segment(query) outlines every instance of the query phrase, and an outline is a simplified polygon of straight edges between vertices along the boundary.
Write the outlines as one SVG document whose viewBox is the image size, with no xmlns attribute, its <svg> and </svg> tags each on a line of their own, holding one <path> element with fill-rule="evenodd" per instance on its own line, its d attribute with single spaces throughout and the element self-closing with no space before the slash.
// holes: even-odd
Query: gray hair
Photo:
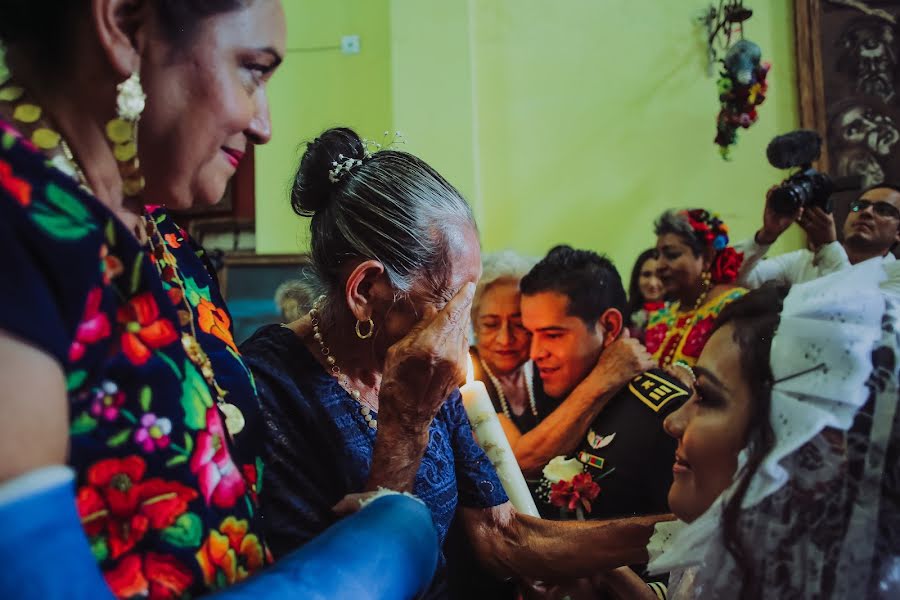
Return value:
<svg viewBox="0 0 900 600">
<path fill-rule="evenodd" d="M 485 255 L 482 261 L 482 275 L 477 285 L 473 300 L 471 313 L 474 324 L 480 311 L 481 302 L 486 291 L 494 284 L 501 281 L 513 281 L 518 285 L 519 281 L 530 271 L 537 261 L 531 258 L 523 256 L 511 250 L 505 250 Z"/>
<path fill-rule="evenodd" d="M 694 231 L 689 222 L 687 216 L 680 211 L 672 210 L 667 210 L 654 222 L 654 229 L 655 235 L 660 236 L 668 234 L 674 234 L 680 237 L 691 249 L 695 256 L 700 256 L 706 248 L 697 238 Z"/>
<path fill-rule="evenodd" d="M 353 130 L 340 128 L 328 130 L 308 145 L 294 183 L 292 202 L 295 212 L 303 216 L 311 216 L 312 260 L 315 271 L 326 286 L 332 288 L 340 284 L 338 275 L 341 265 L 353 258 L 375 259 L 382 263 L 389 281 L 399 294 L 408 294 L 416 281 L 424 277 L 433 291 L 443 291 L 451 267 L 447 259 L 449 235 L 454 228 L 476 225 L 471 209 L 457 190 L 424 161 L 408 153 L 385 149 L 369 156 L 362 141 Z M 328 173 L 336 162 L 347 157 L 361 161 L 333 183 Z"/>
</svg>

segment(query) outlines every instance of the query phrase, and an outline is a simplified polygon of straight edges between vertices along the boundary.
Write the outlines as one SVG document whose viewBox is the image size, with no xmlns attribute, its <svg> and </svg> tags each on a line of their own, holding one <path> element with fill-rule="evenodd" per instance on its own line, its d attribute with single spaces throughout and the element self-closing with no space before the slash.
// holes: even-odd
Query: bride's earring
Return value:
<svg viewBox="0 0 900 600">
<path fill-rule="evenodd" d="M 117 117 L 108 122 L 106 128 L 107 137 L 113 143 L 113 150 L 123 182 L 123 194 L 127 197 L 139 196 L 145 186 L 145 181 L 141 173 L 137 150 L 138 136 L 138 124 L 145 106 L 146 96 L 142 88 L 139 75 L 136 70 L 129 78 L 117 86 Z"/>
</svg>

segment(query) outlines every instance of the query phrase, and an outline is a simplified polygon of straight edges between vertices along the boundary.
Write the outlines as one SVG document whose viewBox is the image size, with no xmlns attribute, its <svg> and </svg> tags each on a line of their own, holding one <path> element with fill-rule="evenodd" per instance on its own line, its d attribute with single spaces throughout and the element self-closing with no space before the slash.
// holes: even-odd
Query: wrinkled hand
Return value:
<svg viewBox="0 0 900 600">
<path fill-rule="evenodd" d="M 656 361 L 639 340 L 630 337 L 626 328 L 620 337 L 602 352 L 597 364 L 594 368 L 591 375 L 597 378 L 597 382 L 602 382 L 604 388 L 609 390 L 617 389 L 638 375 L 657 366 Z"/>
<path fill-rule="evenodd" d="M 354 493 L 348 494 L 331 509 L 337 516 L 344 517 L 354 514 L 360 510 L 363 502 L 380 493 L 377 491 L 367 491 L 369 492 Z"/>
<path fill-rule="evenodd" d="M 430 305 L 421 320 L 407 335 L 388 350 L 379 397 L 379 428 L 388 423 L 398 424 L 406 431 L 427 431 L 428 427 L 450 393 L 464 382 L 467 364 L 469 316 L 475 286 L 469 282 L 440 312 Z"/>
<path fill-rule="evenodd" d="M 836 241 L 837 237 L 835 222 L 832 214 L 826 212 L 818 206 L 808 208 L 804 209 L 799 221 L 800 226 L 805 230 L 808 236 L 810 242 L 816 250 L 823 245 Z"/>
<path fill-rule="evenodd" d="M 767 191 L 763 220 L 763 228 L 757 232 L 756 237 L 757 243 L 768 245 L 774 243 L 783 232 L 794 222 L 799 220 L 803 212 L 803 208 L 799 208 L 795 213 L 786 215 L 773 210 L 771 203 L 772 191 L 777 188 L 774 186 Z"/>
</svg>

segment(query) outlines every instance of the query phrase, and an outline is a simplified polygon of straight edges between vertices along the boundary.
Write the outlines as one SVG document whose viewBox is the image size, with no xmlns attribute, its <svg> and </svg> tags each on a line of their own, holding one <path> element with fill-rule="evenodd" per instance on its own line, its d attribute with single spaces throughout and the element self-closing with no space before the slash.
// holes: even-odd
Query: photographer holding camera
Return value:
<svg viewBox="0 0 900 600">
<path fill-rule="evenodd" d="M 768 160 L 778 168 L 801 167 L 799 171 L 768 192 L 762 226 L 752 239 L 735 245 L 735 249 L 745 254 L 737 282 L 750 289 L 772 280 L 790 284 L 806 282 L 872 258 L 881 257 L 888 263 L 895 260 L 890 251 L 900 240 L 900 188 L 890 184 L 879 184 L 866 189 L 850 205 L 850 210 L 843 229 L 844 241 L 838 242 L 830 198 L 835 191 L 854 189 L 855 185 L 847 179 L 834 179 L 813 169 L 810 164 L 818 158 L 821 140 L 814 131 L 797 131 L 775 138 L 767 149 Z M 761 261 L 771 245 L 795 221 L 807 232 L 812 250 L 804 249 Z"/>
</svg>

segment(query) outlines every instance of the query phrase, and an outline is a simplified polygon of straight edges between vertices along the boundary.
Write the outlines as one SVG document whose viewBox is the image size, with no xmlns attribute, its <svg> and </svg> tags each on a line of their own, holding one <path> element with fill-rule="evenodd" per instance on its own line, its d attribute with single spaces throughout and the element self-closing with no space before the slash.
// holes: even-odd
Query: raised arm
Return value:
<svg viewBox="0 0 900 600">
<path fill-rule="evenodd" d="M 610 400 L 626 383 L 639 374 L 654 367 L 655 363 L 650 355 L 639 341 L 628 337 L 627 331 L 623 331 L 623 335 L 603 351 L 594 369 L 569 395 L 557 408 L 533 429 L 515 440 L 510 439 L 512 448 L 521 469 L 527 477 L 538 477 L 545 465 L 556 456 L 569 454 L 580 444 L 590 425 Z"/>
</svg>

